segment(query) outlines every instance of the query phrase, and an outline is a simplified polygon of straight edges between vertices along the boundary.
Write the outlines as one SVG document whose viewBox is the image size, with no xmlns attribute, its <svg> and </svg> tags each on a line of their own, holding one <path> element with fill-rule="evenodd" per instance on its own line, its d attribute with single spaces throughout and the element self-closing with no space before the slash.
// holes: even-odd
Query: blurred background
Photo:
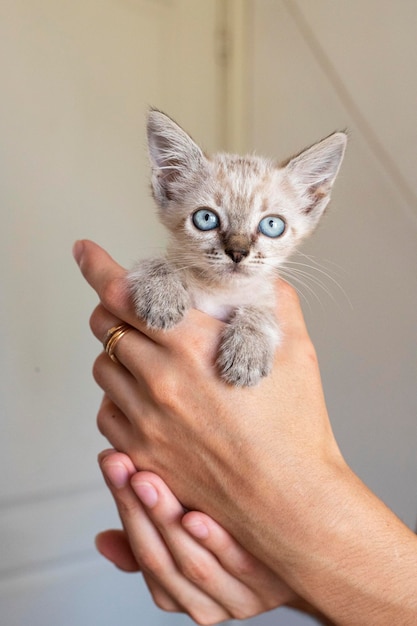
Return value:
<svg viewBox="0 0 417 626">
<path fill-rule="evenodd" d="M 168 112 L 208 150 L 253 151 L 282 159 L 337 129 L 349 129 L 350 143 L 326 219 L 298 258 L 292 283 L 300 289 L 307 321 L 319 355 L 328 405 L 337 439 L 352 469 L 412 528 L 417 519 L 417 402 L 416 398 L 417 298 L 417 179 L 415 172 L 417 136 L 417 4 L 410 0 L 44 0 L 0 0 L 0 272 L 1 276 L 0 307 L 0 622 L 6 626 L 136 625 L 177 626 L 192 624 L 188 617 L 165 614 L 154 608 L 139 575 L 123 575 L 97 555 L 92 541 L 96 532 L 119 524 L 96 464 L 96 454 L 107 445 L 95 430 L 95 415 L 101 395 L 91 379 L 91 363 L 101 348 L 89 333 L 88 319 L 97 299 L 80 277 L 70 252 L 75 239 L 89 237 L 101 244 L 120 262 L 127 265 L 164 247 L 164 235 L 156 220 L 149 191 L 145 133 L 145 112 L 150 104 Z M 312 620 L 284 608 L 247 622 L 259 626 L 313 624 Z"/>
</svg>

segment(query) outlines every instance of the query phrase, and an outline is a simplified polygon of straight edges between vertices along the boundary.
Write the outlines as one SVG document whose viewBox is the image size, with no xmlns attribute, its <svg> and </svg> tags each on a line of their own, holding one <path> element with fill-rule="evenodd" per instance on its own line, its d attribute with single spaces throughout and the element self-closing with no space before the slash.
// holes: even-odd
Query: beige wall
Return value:
<svg viewBox="0 0 417 626">
<path fill-rule="evenodd" d="M 303 251 L 314 256 L 311 285 L 317 298 L 304 287 L 304 306 L 310 330 L 317 345 L 331 419 L 342 450 L 355 472 L 413 529 L 417 519 L 417 178 L 415 173 L 417 152 L 416 110 L 417 98 L 417 5 L 414 1 L 348 0 L 254 0 L 250 1 L 251 75 L 249 109 L 250 147 L 283 158 L 335 130 L 348 128 L 350 137 L 346 159 L 335 187 L 333 202 L 319 230 Z M 254 623 L 269 626 L 277 624 L 276 615 L 266 615 Z M 291 617 L 283 624 L 308 624 L 311 620 Z M 314 283 L 323 280 L 325 289 Z M 297 261 L 311 263 L 303 256 Z"/>
<path fill-rule="evenodd" d="M 185 617 L 168 616 L 154 608 L 138 576 L 123 576 L 97 555 L 92 542 L 96 531 L 119 524 L 95 463 L 97 452 L 107 445 L 96 432 L 95 417 L 100 395 L 91 377 L 91 365 L 100 348 L 89 332 L 88 319 L 97 299 L 82 281 L 70 254 L 74 239 L 87 236 L 106 246 L 119 261 L 130 265 L 137 256 L 152 254 L 163 245 L 163 234 L 156 221 L 149 192 L 144 126 L 146 109 L 150 104 L 167 110 L 212 149 L 222 143 L 223 126 L 220 111 L 224 78 L 218 55 L 219 1 L 169 0 L 1 0 L 0 5 L 0 276 L 0 342 L 1 346 L 0 413 L 0 623 L 9 626 L 68 626 L 130 624 L 189 624 Z"/>
<path fill-rule="evenodd" d="M 74 238 L 89 236 L 104 244 L 123 264 L 162 245 L 162 233 L 153 216 L 147 189 L 143 117 L 149 103 L 167 109 L 210 149 L 226 143 L 238 149 L 246 142 L 259 152 L 283 157 L 337 128 L 349 128 L 352 141 L 326 222 L 306 249 L 340 284 L 348 297 L 319 271 L 314 276 L 326 282 L 330 295 L 316 285 L 319 302 L 306 290 L 305 312 L 319 351 L 329 406 L 340 445 L 355 470 L 409 525 L 415 524 L 417 501 L 415 489 L 416 463 L 416 250 L 415 107 L 417 92 L 415 23 L 416 3 L 367 0 L 241 0 L 249 9 L 245 74 L 239 61 L 245 37 L 238 37 L 230 48 L 238 73 L 227 77 L 220 59 L 219 20 L 226 0 L 4 0 L 0 3 L 0 212 L 1 333 L 0 422 L 0 621 L 8 626 L 55 626 L 128 624 L 181 625 L 189 621 L 154 610 L 137 578 L 119 575 L 97 557 L 91 542 L 95 532 L 117 521 L 95 465 L 95 454 L 105 444 L 96 434 L 94 418 L 99 396 L 91 380 L 90 365 L 99 347 L 88 332 L 87 319 L 96 299 L 82 283 L 69 253 Z M 252 624 L 307 624 L 306 619 L 283 611 L 253 620 Z M 228 101 L 240 109 L 223 117 Z M 233 9 L 240 0 L 231 0 L 229 17 L 235 25 Z"/>
</svg>

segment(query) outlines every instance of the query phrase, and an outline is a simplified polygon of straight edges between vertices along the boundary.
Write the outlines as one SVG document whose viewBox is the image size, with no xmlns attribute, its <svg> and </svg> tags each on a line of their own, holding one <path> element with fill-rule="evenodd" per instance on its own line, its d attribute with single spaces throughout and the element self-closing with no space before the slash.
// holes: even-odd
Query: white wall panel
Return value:
<svg viewBox="0 0 417 626">
<path fill-rule="evenodd" d="M 0 622 L 6 626 L 112 624 L 186 625 L 188 618 L 165 614 L 154 608 L 139 576 L 124 576 L 96 557 L 92 544 L 94 534 L 117 520 L 96 468 L 96 454 L 105 444 L 96 432 L 94 418 L 100 395 L 90 376 L 91 363 L 100 346 L 90 336 L 87 320 L 96 298 L 82 283 L 69 251 L 76 237 L 90 237 L 107 246 L 122 264 L 154 251 L 164 243 L 148 193 L 143 114 L 150 103 L 168 110 L 210 150 L 223 144 L 224 71 L 219 62 L 219 2 L 202 0 L 5 0 L 0 3 L 0 65 L 2 93 L 0 100 L 0 275 L 1 287 L 0 324 L 1 360 L 0 393 Z M 331 280 L 325 280 L 331 296 L 317 287 L 320 303 L 307 293 L 306 316 L 319 352 L 331 417 L 341 446 L 353 469 L 410 525 L 414 525 L 417 511 L 415 442 L 417 438 L 416 355 L 417 264 L 415 182 L 416 4 L 408 0 L 399 3 L 351 0 L 251 0 L 248 107 L 251 149 L 282 158 L 338 128 L 350 128 L 351 140 L 327 219 L 307 248 L 348 294 L 351 304 Z M 248 621 L 259 626 L 308 624 L 312 620 L 284 610 Z"/>
<path fill-rule="evenodd" d="M 412 0 L 401 0 L 397 2 L 374 0 L 341 0 L 337 2 L 322 0 L 315 4 L 307 0 L 293 0 L 286 3 L 312 47 L 324 57 L 328 70 L 333 74 L 335 87 L 339 89 L 351 116 L 372 145 L 379 158 L 389 170 L 399 188 L 403 190 L 411 204 L 417 205 L 417 182 L 415 174 L 415 161 L 417 153 L 417 129 L 414 123 L 417 99 L 417 81 L 415 77 L 417 64 L 416 27 L 417 21 L 417 4 Z"/>
<path fill-rule="evenodd" d="M 92 380 L 91 365 L 101 346 L 92 338 L 87 321 L 97 299 L 81 278 L 71 255 L 73 241 L 89 236 L 106 247 L 121 263 L 130 264 L 138 257 L 153 254 L 164 245 L 164 235 L 157 221 L 149 190 L 145 132 L 145 112 L 150 105 L 163 108 L 185 125 L 210 149 L 220 146 L 224 128 L 219 114 L 224 71 L 218 62 L 219 3 L 184 0 L 3 0 L 0 4 L 0 210 L 2 226 L 0 230 L 0 361 L 0 624 L 7 626 L 68 626 L 88 624 L 186 624 L 187 618 L 168 616 L 154 607 L 139 577 L 124 576 L 95 556 L 94 534 L 110 525 L 119 525 L 110 498 L 101 483 L 95 456 L 106 444 L 96 431 L 95 417 L 101 395 Z"/>
<path fill-rule="evenodd" d="M 191 626 L 192 622 L 187 616 L 163 613 L 155 607 L 139 576 L 135 574 L 126 575 L 95 557 L 88 560 L 60 568 L 49 568 L 45 571 L 39 570 L 36 574 L 15 578 L 8 582 L 2 582 L 0 589 L 1 623 L 5 626 L 81 626 L 87 625 L 96 626 L 139 626 Z"/>
<path fill-rule="evenodd" d="M 314 278 L 309 283 L 318 297 L 300 285 L 307 322 L 318 352 L 329 411 L 340 447 L 354 471 L 413 529 L 417 519 L 417 493 L 414 481 L 417 474 L 417 357 L 417 214 L 415 164 L 416 159 L 417 43 L 415 32 L 417 6 L 415 2 L 304 0 L 251 0 L 251 30 L 250 147 L 281 159 L 337 129 L 348 128 L 350 137 L 346 157 L 323 223 L 303 251 L 314 258 L 298 257 L 296 261 L 317 267 L 309 270 Z M 274 626 L 281 611 L 253 620 L 256 625 Z"/>
</svg>

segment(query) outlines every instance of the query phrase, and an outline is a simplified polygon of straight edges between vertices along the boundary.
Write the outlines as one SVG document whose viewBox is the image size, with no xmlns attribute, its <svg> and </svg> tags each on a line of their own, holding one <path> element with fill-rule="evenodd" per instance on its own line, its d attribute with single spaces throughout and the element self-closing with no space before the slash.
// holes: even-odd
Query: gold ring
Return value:
<svg viewBox="0 0 417 626">
<path fill-rule="evenodd" d="M 108 330 L 104 339 L 103 344 L 104 350 L 108 355 L 114 362 L 119 362 L 114 352 L 117 344 L 120 339 L 128 332 L 132 330 L 132 327 L 125 323 L 113 327 Z"/>
</svg>

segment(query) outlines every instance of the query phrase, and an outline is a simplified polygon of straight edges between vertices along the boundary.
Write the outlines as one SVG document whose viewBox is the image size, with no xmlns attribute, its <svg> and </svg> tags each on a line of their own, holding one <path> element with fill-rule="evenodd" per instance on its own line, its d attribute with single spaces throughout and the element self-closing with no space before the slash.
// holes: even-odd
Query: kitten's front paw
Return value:
<svg viewBox="0 0 417 626">
<path fill-rule="evenodd" d="M 275 341 L 271 341 L 271 334 L 247 328 L 238 328 L 231 324 L 225 328 L 219 350 L 217 361 L 222 377 L 226 382 L 238 386 L 254 386 L 270 373 L 272 367 L 275 345 Z"/>
<path fill-rule="evenodd" d="M 140 318 L 145 319 L 149 327 L 161 329 L 168 329 L 179 323 L 190 306 L 190 298 L 178 274 L 170 268 L 165 259 L 152 259 L 141 263 L 128 274 L 129 287 L 132 294 L 136 313 Z"/>
</svg>

